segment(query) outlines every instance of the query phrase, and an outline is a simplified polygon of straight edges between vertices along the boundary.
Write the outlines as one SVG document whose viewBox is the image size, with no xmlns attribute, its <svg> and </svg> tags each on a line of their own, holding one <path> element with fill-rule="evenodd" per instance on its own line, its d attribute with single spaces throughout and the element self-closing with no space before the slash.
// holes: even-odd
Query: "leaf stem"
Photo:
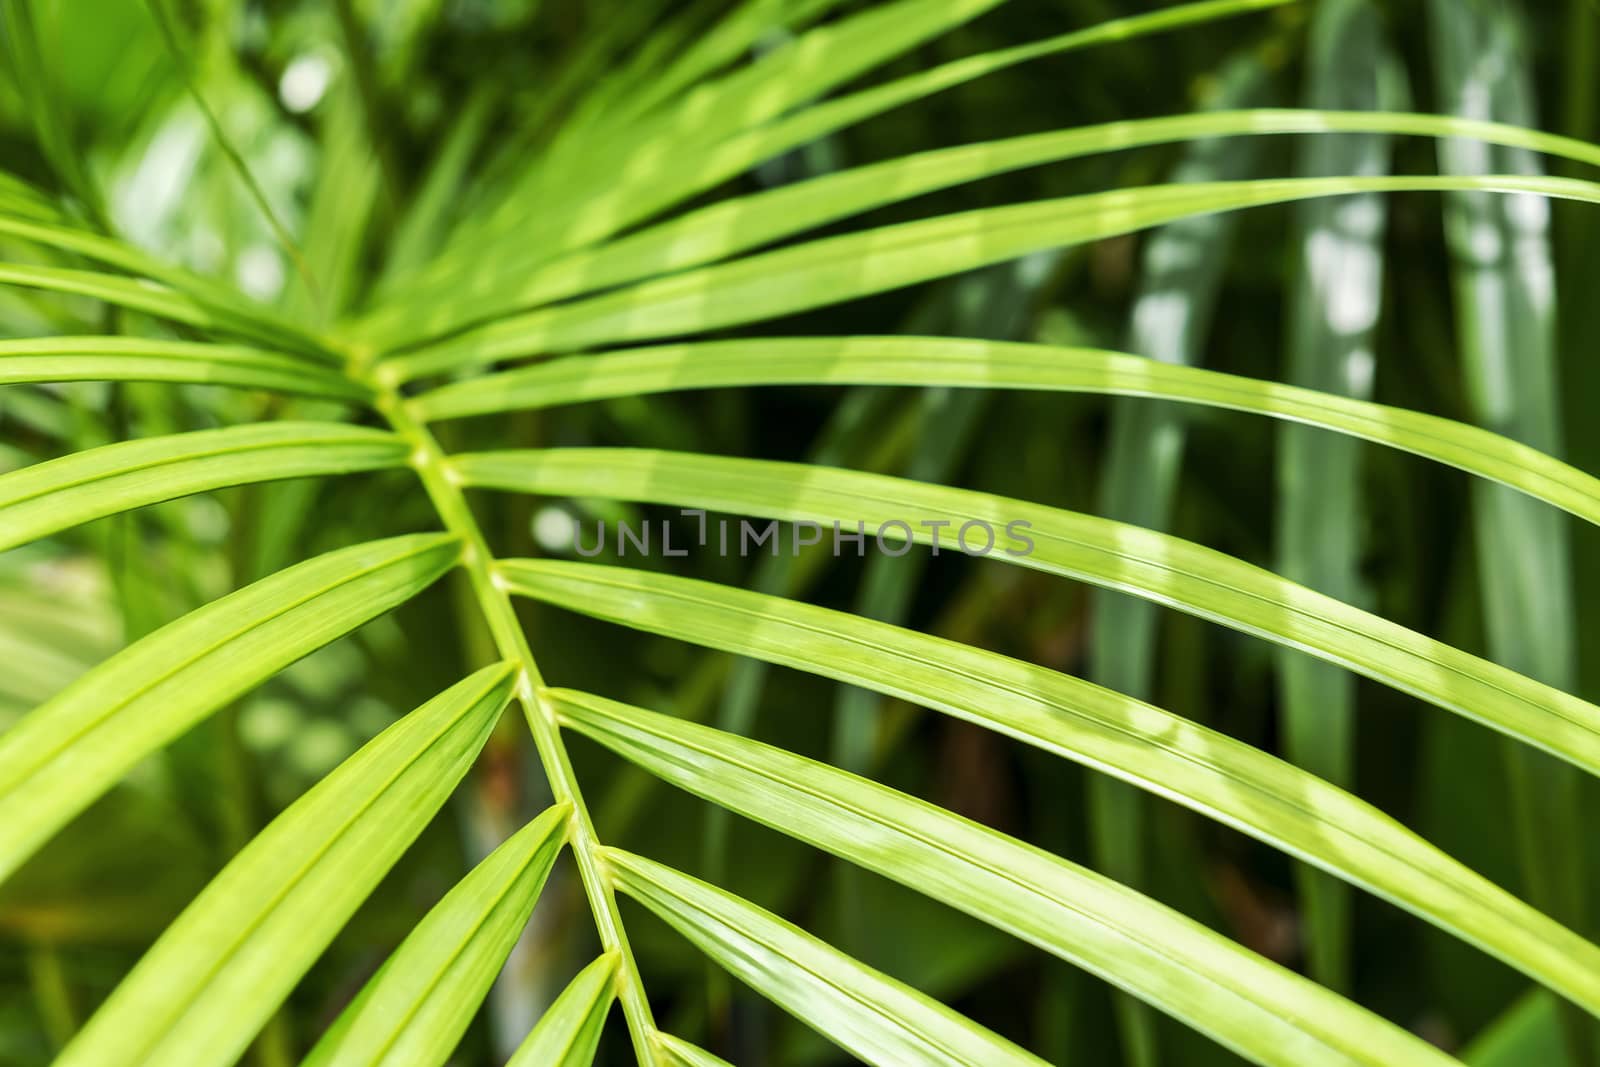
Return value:
<svg viewBox="0 0 1600 1067">
<path fill-rule="evenodd" d="M 572 805 L 570 842 L 604 950 L 617 952 L 620 963 L 616 973 L 617 993 L 639 1063 L 647 1066 L 656 1064 L 655 1024 L 616 903 L 612 882 L 602 863 L 598 841 L 552 710 L 540 697 L 543 681 L 509 595 L 496 578 L 491 553 L 457 481 L 453 478 L 445 455 L 432 433 L 406 410 L 405 402 L 392 384 L 376 381 L 377 406 L 394 431 L 413 445 L 411 462 L 445 527 L 463 541 L 462 564 L 500 655 L 521 667 L 516 689 L 555 801 Z"/>
</svg>

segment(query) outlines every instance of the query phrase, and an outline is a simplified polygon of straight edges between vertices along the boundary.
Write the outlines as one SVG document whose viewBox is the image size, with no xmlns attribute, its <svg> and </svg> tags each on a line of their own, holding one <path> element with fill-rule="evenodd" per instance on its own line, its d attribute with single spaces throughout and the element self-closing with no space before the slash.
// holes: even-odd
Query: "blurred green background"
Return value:
<svg viewBox="0 0 1600 1067">
<path fill-rule="evenodd" d="M 41 70 L 0 69 L 0 166 L 45 188 L 60 188 L 29 115 L 42 91 L 60 110 L 118 228 L 139 244 L 315 318 L 360 308 L 406 237 L 401 222 L 421 195 L 472 202 L 474 183 L 428 184 L 444 162 L 491 185 L 554 135 L 600 72 L 645 48 L 679 49 L 728 5 L 654 0 L 186 0 L 164 5 L 170 41 L 142 0 L 57 0 L 38 4 Z M 448 447 L 615 444 L 838 463 L 1138 520 L 1278 570 L 1323 533 L 1349 546 L 1348 599 L 1422 632 L 1600 699 L 1600 543 L 1592 529 L 1484 518 L 1464 475 L 1377 447 L 1292 463 L 1293 434 L 1252 416 L 1070 395 L 810 388 L 674 394 L 447 425 Z M 768 334 L 922 332 L 1106 346 L 1266 379 L 1307 380 L 1306 307 L 1347 306 L 1373 323 L 1359 357 L 1377 401 L 1496 426 L 1599 472 L 1600 215 L 1580 205 L 1494 207 L 1414 193 L 1379 202 L 1265 209 L 1039 256 L 768 325 Z M 0 1065 L 44 1064 L 194 893 L 265 821 L 398 714 L 483 660 L 485 634 L 449 583 L 294 668 L 148 762 L 0 889 Z M 1215 106 L 1324 106 L 1470 110 L 1591 140 L 1600 135 L 1600 9 L 1591 0 L 1362 4 L 1366 38 L 1338 38 L 1319 3 L 1021 65 L 810 144 L 731 183 L 746 191 L 938 146 Z M 1082 770 L 980 730 L 790 671 L 770 670 L 544 608 L 523 609 L 550 681 L 703 718 L 857 769 L 1071 858 L 1133 875 L 1149 893 L 1290 967 L 1311 966 L 1293 865 L 1276 851 L 1171 804 L 1150 800 L 1118 848 L 1095 847 L 1094 819 L 1121 810 Z M 724 883 L 1057 1062 L 1137 1062 L 1106 986 L 954 911 L 659 785 L 579 739 L 573 747 L 602 838 Z M 427 502 L 399 474 L 249 487 L 158 506 L 0 557 L 0 727 L 124 643 L 296 557 L 350 542 L 378 514 L 393 528 L 433 526 Z M 1294 665 L 1262 641 L 998 563 L 920 551 L 900 560 L 691 558 L 697 576 L 809 597 L 1108 682 L 1270 751 L 1287 752 L 1283 708 Z M 1539 832 L 1557 883 L 1600 868 L 1588 829 L 1516 821 L 1503 745 L 1488 732 L 1374 683 L 1348 682 L 1352 749 L 1333 737 L 1304 739 L 1295 758 L 1332 764 L 1359 793 L 1501 885 L 1537 897 L 1518 848 Z M 510 716 L 470 783 L 345 930 L 250 1053 L 249 1063 L 293 1063 L 428 907 L 479 857 L 545 802 L 526 731 Z M 1479 1063 L 1559 1063 L 1552 1012 L 1517 973 L 1378 900 L 1355 894 L 1343 981 L 1358 1001 Z M 1278 137 L 1122 152 L 1012 174 L 880 210 L 839 228 L 1168 179 L 1324 173 L 1374 158 L 1397 173 L 1436 173 L 1442 154 L 1431 141 Z M 71 385 L 0 388 L 0 471 L 104 441 L 245 421 L 284 402 L 201 387 Z M 826 1064 L 841 1054 L 707 967 L 683 939 L 631 905 L 624 910 L 662 1024 L 742 1064 Z M 596 943 L 580 890 L 564 857 L 524 941 L 456 1061 L 497 1064 Z M 1017 0 L 872 75 L 874 80 L 1158 6 L 1137 0 Z M 569 555 L 573 522 L 639 515 L 615 504 L 571 509 L 506 498 L 480 510 L 504 555 Z M 0 337 L 93 330 L 102 312 L 91 302 L 0 287 Z M 188 91 L 190 78 L 330 290 L 311 300 Z M 1160 1063 L 1232 1062 L 1203 1036 L 1157 1020 Z M 1510 604 L 1482 579 L 1487 551 L 1532 604 Z M 1321 289 L 1308 281 L 1330 232 L 1346 243 Z M 1515 323 L 1551 333 L 1543 394 L 1539 348 Z M 616 1018 L 601 1058 L 627 1059 Z M 1348 684 L 1315 672 L 1303 684 L 1315 695 Z"/>
</svg>

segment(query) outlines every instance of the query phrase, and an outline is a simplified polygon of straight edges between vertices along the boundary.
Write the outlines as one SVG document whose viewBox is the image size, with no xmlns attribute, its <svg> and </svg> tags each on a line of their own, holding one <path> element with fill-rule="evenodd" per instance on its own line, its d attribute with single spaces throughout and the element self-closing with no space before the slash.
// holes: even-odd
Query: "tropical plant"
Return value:
<svg viewBox="0 0 1600 1067">
<path fill-rule="evenodd" d="M 1444 115 L 1408 111 L 1374 4 L 1324 0 L 1304 19 L 1282 0 L 1201 0 L 932 61 L 932 42 L 1003 6 L 1002 0 L 761 0 L 690 6 L 635 0 L 577 18 L 584 32 L 543 52 L 532 99 L 491 69 L 441 81 L 428 48 L 445 4 L 310 6 L 271 31 L 283 103 L 316 116 L 307 133 L 262 91 L 233 35 L 251 5 L 103 4 L 131 71 L 89 81 L 58 45 L 82 6 L 9 0 L 3 15 L 20 173 L 0 175 L 0 376 L 10 426 L 0 503 L 7 728 L 0 735 L 0 874 L 26 924 L 29 985 L 68 1066 L 261 1062 L 336 1064 L 447 1062 L 499 977 L 500 1046 L 514 1065 L 591 1063 L 615 1005 L 639 1063 L 704 1065 L 722 1061 L 666 1031 L 725 1018 L 729 989 L 718 976 L 666 1027 L 629 929 L 671 927 L 720 969 L 865 1062 L 1040 1063 L 1009 1021 L 985 1026 L 879 966 L 883 936 L 860 910 L 871 871 L 1117 988 L 1119 1042 L 1135 1063 L 1161 1056 L 1157 1011 L 1254 1063 L 1450 1063 L 1450 1055 L 1352 994 L 1351 886 L 1387 901 L 1543 986 L 1565 1004 L 1562 1054 L 1583 1063 L 1600 1006 L 1600 950 L 1584 934 L 1579 772 L 1600 773 L 1600 709 L 1578 696 L 1566 513 L 1600 526 L 1600 480 L 1559 459 L 1546 204 L 1600 205 L 1600 183 L 1540 172 L 1538 154 L 1584 173 L 1600 146 L 1538 131 L 1515 48 L 1487 76 L 1475 61 L 1489 41 L 1515 42 L 1497 4 L 1434 4 Z M 1037 59 L 1113 48 L 1248 15 L 1253 35 L 1192 113 L 1034 131 L 841 166 L 824 158 L 842 132 Z M 1356 794 L 1357 675 L 1503 734 L 1512 753 L 1514 811 L 1483 831 L 1525 845 L 1525 902 Z M 1360 440 L 1473 475 L 1490 658 L 1362 607 Z M 1370 376 L 1386 194 L 1447 193 L 1475 422 L 1374 403 Z M 915 719 L 867 694 L 938 712 L 1093 771 L 1091 868 L 926 799 L 893 756 Z M 1310 975 L 1273 960 L 1153 894 L 1143 793 L 1173 801 L 1299 861 Z M 1090 680 L 905 624 L 923 580 L 901 542 L 949 547 L 987 529 L 984 567 L 1100 586 Z M 985 389 L 1117 397 L 1101 515 L 945 484 L 970 438 L 1007 435 L 982 409 Z M 1252 413 L 1281 421 L 1278 574 L 1172 533 L 1178 454 L 1193 407 Z M 1152 704 L 1156 604 L 1282 647 L 1283 756 Z M 1290 384 L 1198 367 L 1232 211 L 1296 204 Z M 1049 278 L 1059 253 L 1153 228 L 1128 353 L 1034 339 L 983 280 L 1013 261 Z M 121 849 L 168 863 L 183 908 L 169 923 L 157 895 L 96 904 L 142 955 L 80 1028 L 57 942 L 84 913 L 47 907 L 78 864 Z M 736 408 L 668 406 L 670 393 L 850 386 L 804 463 L 695 451 Z M 1189 146 L 1176 180 L 930 213 L 919 199 L 1042 165 L 1167 144 Z M 837 879 L 842 947 L 792 923 L 734 843 L 730 812 L 846 862 L 793 878 Z M 806 723 L 753 738 L 761 663 L 844 683 L 836 737 L 820 746 Z M 331 946 L 363 923 L 387 959 L 313 1026 L 279 1011 Z M 547 883 L 579 889 L 596 938 L 558 996 L 528 923 Z M 708 801 L 700 877 L 645 854 L 660 782 Z M 941 307 L 910 331 L 881 332 L 896 304 L 851 302 L 961 275 L 979 286 L 980 313 Z M 739 558 L 756 534 L 761 567 L 638 552 L 641 537 L 706 537 L 708 516 L 732 516 Z M 426 910 L 389 878 L 412 847 L 478 861 Z M 252 749 L 328 732 L 298 698 L 342 710 L 330 747 L 269 782 Z M 1258 106 L 1287 44 L 1309 36 L 1309 109 Z M 171 841 L 188 790 L 213 797 L 221 871 Z M 854 612 L 807 602 L 842 548 L 871 553 Z M 1442 139 L 1444 174 L 1390 173 L 1391 138 Z M 658 677 L 626 666 L 650 650 L 582 617 L 669 639 L 678 652 Z M 1295 177 L 1261 177 L 1267 134 L 1305 134 Z M 524 820 L 516 797 L 530 738 L 548 805 Z M 342 49 L 282 60 L 327 21 Z M 427 831 L 455 797 L 467 827 L 443 844 Z M 633 534 L 583 559 L 596 522 Z M 445 131 L 420 168 L 406 129 Z M 585 670 L 547 668 L 611 634 Z M 1515 249 L 1514 265 L 1476 259 L 1486 238 Z M 905 204 L 896 222 L 850 223 Z M 408 85 L 435 95 L 408 111 Z"/>
</svg>

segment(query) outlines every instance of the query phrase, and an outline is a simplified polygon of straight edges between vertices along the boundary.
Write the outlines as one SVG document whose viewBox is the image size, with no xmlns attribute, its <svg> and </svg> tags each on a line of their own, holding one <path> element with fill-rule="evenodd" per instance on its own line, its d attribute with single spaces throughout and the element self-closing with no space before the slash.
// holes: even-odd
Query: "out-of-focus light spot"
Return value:
<svg viewBox="0 0 1600 1067">
<path fill-rule="evenodd" d="M 356 746 L 356 740 L 341 725 L 325 720 L 313 720 L 301 723 L 288 747 L 289 759 L 296 769 L 309 776 L 324 776 L 346 758 Z"/>
<path fill-rule="evenodd" d="M 1545 197 L 1523 194 L 1515 194 L 1506 198 L 1505 207 L 1506 214 L 1516 228 L 1525 231 L 1541 231 L 1548 227 L 1550 216 L 1550 203 Z"/>
<path fill-rule="evenodd" d="M 331 64 L 326 58 L 312 53 L 295 57 L 281 75 L 279 86 L 280 100 L 287 109 L 295 113 L 304 113 L 315 107 L 327 90 L 332 74 Z"/>
<path fill-rule="evenodd" d="M 570 549 L 574 540 L 574 522 L 570 514 L 558 507 L 547 506 L 540 509 L 536 514 L 533 521 L 533 533 L 536 541 L 542 549 L 548 552 L 564 552 Z"/>
<path fill-rule="evenodd" d="M 191 239 L 191 257 L 195 265 L 204 271 L 213 272 L 221 268 L 227 249 L 222 239 L 214 230 L 202 229 L 194 233 Z"/>
<path fill-rule="evenodd" d="M 1466 238 L 1470 256 L 1479 264 L 1486 264 L 1498 260 L 1503 250 L 1503 243 L 1500 231 L 1492 222 L 1479 220 L 1471 225 Z"/>
<path fill-rule="evenodd" d="M 228 510 L 213 496 L 197 496 L 186 499 L 184 511 L 191 533 L 201 542 L 221 542 L 227 535 L 231 525 Z"/>
<path fill-rule="evenodd" d="M 1321 298 L 1325 319 L 1330 329 L 1339 336 L 1355 336 L 1373 329 L 1380 312 L 1382 259 L 1363 234 L 1353 239 L 1338 231 L 1318 228 L 1307 241 L 1307 253 L 1311 274 Z"/>
<path fill-rule="evenodd" d="M 1145 294 L 1136 305 L 1133 315 L 1133 333 L 1140 341 L 1138 350 L 1143 354 L 1173 362 L 1189 327 L 1193 306 L 1187 294 L 1177 290 L 1163 290 Z"/>
<path fill-rule="evenodd" d="M 258 299 L 268 300 L 280 294 L 285 279 L 283 263 L 277 250 L 266 244 L 258 244 L 245 249 L 238 258 L 235 274 L 238 285 L 248 294 Z"/>
<path fill-rule="evenodd" d="M 1347 198 L 1332 209 L 1337 226 L 1342 232 L 1361 237 L 1374 237 L 1380 234 L 1384 223 L 1383 203 L 1376 196 L 1360 196 Z"/>
<path fill-rule="evenodd" d="M 1371 395 L 1375 376 L 1376 362 L 1374 354 L 1365 348 L 1356 348 L 1348 353 L 1345 366 L 1346 390 L 1349 395 L 1357 397 L 1366 397 Z"/>
<path fill-rule="evenodd" d="M 294 706 L 286 702 L 261 699 L 249 703 L 239 716 L 238 726 L 242 739 L 252 748 L 258 750 L 271 750 L 287 744 L 292 740 L 300 725 L 302 717 Z"/>
<path fill-rule="evenodd" d="M 1031 287 L 1043 284 L 1056 263 L 1058 256 L 1057 250 L 1035 253 L 1025 256 L 1016 263 L 1015 271 L 1018 282 L 1024 286 Z"/>
</svg>

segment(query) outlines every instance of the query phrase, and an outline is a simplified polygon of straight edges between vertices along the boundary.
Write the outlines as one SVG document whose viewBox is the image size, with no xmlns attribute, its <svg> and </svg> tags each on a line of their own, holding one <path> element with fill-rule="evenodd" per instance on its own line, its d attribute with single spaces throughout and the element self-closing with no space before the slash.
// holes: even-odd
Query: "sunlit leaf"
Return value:
<svg viewBox="0 0 1600 1067">
<path fill-rule="evenodd" d="M 1383 897 L 1468 940 L 1600 1014 L 1600 950 L 1456 862 L 1369 804 L 1254 747 L 1098 685 L 1000 655 L 857 616 L 712 583 L 609 566 L 558 561 L 505 561 L 499 570 L 510 589 L 572 610 L 680 639 L 814 673 L 940 710 L 1076 761 L 1211 816 Z"/>
<path fill-rule="evenodd" d="M 682 788 L 892 878 L 1091 970 L 1259 1063 L 1289 1065 L 1450 1063 L 1449 1057 L 1390 1023 L 1115 882 L 907 795 L 770 746 L 585 694 L 548 692 L 564 723 Z"/>
<path fill-rule="evenodd" d="M 506 281 L 494 287 L 514 293 L 529 269 L 547 261 L 558 250 L 603 237 L 699 191 L 708 189 L 764 160 L 896 107 L 1031 59 L 1117 42 L 1282 5 L 1289 0 L 1203 0 L 1109 21 L 1032 42 L 958 60 L 805 108 L 717 142 L 713 137 L 696 152 L 677 138 L 667 143 L 673 152 L 666 160 L 638 151 L 635 141 L 633 166 L 616 166 L 623 179 L 599 189 L 585 187 L 567 211 L 552 211 L 550 201 L 522 193 L 544 220 L 537 224 L 551 231 L 549 240 L 531 240 L 527 231 L 506 226 L 495 256 L 487 263 L 479 229 L 469 227 L 456 255 L 443 258 L 412 285 L 449 285 L 493 270 Z M 439 333 L 464 320 L 448 309 L 395 306 L 366 320 L 363 330 L 385 347 L 414 335 Z M 501 217 L 520 208 L 516 200 L 506 203 Z M 936 7 L 924 8 L 941 17 Z"/>
<path fill-rule="evenodd" d="M 592 1061 L 613 999 L 617 960 L 614 954 L 606 954 L 593 961 L 579 973 L 550 1006 L 508 1063 L 506 1067 L 587 1067 Z"/>
<path fill-rule="evenodd" d="M 357 402 L 368 400 L 371 390 L 346 377 L 266 350 L 227 345 L 122 337 L 79 336 L 0 341 L 0 385 L 27 382 L 106 381 L 149 381 L 218 385 L 269 390 Z"/>
<path fill-rule="evenodd" d="M 0 551 L 85 522 L 165 500 L 228 486 L 288 478 L 367 471 L 404 465 L 411 451 L 406 442 L 391 433 L 333 423 L 280 422 L 203 431 L 117 443 L 41 463 L 0 476 Z"/>
<path fill-rule="evenodd" d="M 418 924 L 302 1062 L 302 1067 L 377 1065 L 436 1067 L 448 1059 L 525 927 L 563 843 L 571 808 L 564 805 L 550 808 L 502 844 L 456 885 Z"/>
<path fill-rule="evenodd" d="M 605 854 L 608 869 L 615 873 L 618 888 L 661 917 L 732 973 L 865 1062 L 886 1065 L 917 1063 L 950 1065 L 1036 1067 L 1043 1062 L 904 984 L 861 964 L 809 934 L 741 898 L 646 858 L 612 849 Z"/>
<path fill-rule="evenodd" d="M 893 545 L 907 539 L 930 545 L 943 529 L 945 551 L 956 550 L 961 528 L 989 558 L 1129 592 L 1324 658 L 1534 745 L 1594 773 L 1600 773 L 1600 710 L 1585 701 L 1364 611 L 1299 586 L 1228 555 L 1174 537 L 1082 514 L 997 496 L 860 472 L 785 463 L 628 449 L 561 450 L 468 454 L 454 464 L 468 485 L 553 495 L 624 499 L 817 523 L 831 537 L 833 522 Z M 730 527 L 736 540 L 745 534 L 737 522 Z"/>
<path fill-rule="evenodd" d="M 117 782 L 137 762 L 209 714 L 294 661 L 415 595 L 455 565 L 459 552 L 455 539 L 437 535 L 415 535 L 346 548 L 308 561 L 231 594 L 160 629 L 99 666 L 0 735 L 0 878 L 6 875 L 73 816 Z"/>
<path fill-rule="evenodd" d="M 729 1067 L 726 1061 L 694 1045 L 668 1034 L 657 1034 L 658 1049 L 664 1057 L 668 1067 Z"/>
<path fill-rule="evenodd" d="M 652 347 L 609 354 L 570 357 L 456 383 L 423 394 L 411 403 L 419 417 L 440 419 L 681 390 L 788 384 L 916 385 L 1079 392 L 1169 400 L 1260 414 L 1338 432 L 1407 451 L 1506 485 L 1600 525 L 1600 479 L 1533 448 L 1466 423 L 1318 391 L 1104 351 L 935 337 L 756 338 Z"/>
<path fill-rule="evenodd" d="M 721 265 L 699 269 L 553 308 L 505 318 L 386 362 L 387 371 L 400 380 L 590 346 L 696 333 L 812 309 L 1012 259 L 1040 250 L 1101 240 L 1186 217 L 1348 193 L 1469 190 L 1524 193 L 1600 204 L 1600 184 L 1577 180 L 1512 175 L 1489 177 L 1375 177 L 1284 179 L 1156 186 L 958 213 L 819 240 Z"/>
<path fill-rule="evenodd" d="M 430 328 L 441 331 L 561 299 L 715 261 L 842 218 L 941 189 L 1014 170 L 1099 153 L 1184 140 L 1265 134 L 1360 132 L 1467 137 L 1541 151 L 1600 166 L 1600 148 L 1582 142 L 1507 125 L 1438 116 L 1377 112 L 1260 109 L 1206 113 L 1107 123 L 931 151 L 856 168 L 703 207 L 591 249 L 575 252 L 525 272 L 490 294 L 466 293 L 446 309 L 428 312 Z M 374 318 L 366 330 L 381 345 L 404 340 Z M 391 315 L 422 313 L 395 306 Z"/>
<path fill-rule="evenodd" d="M 509 699 L 515 674 L 507 665 L 497 665 L 478 672 L 417 709 L 375 738 L 279 816 L 238 855 L 166 931 L 56 1061 L 62 1067 L 179 1063 L 196 1066 L 232 1064 L 279 1002 L 442 805 L 471 764 Z"/>
</svg>

